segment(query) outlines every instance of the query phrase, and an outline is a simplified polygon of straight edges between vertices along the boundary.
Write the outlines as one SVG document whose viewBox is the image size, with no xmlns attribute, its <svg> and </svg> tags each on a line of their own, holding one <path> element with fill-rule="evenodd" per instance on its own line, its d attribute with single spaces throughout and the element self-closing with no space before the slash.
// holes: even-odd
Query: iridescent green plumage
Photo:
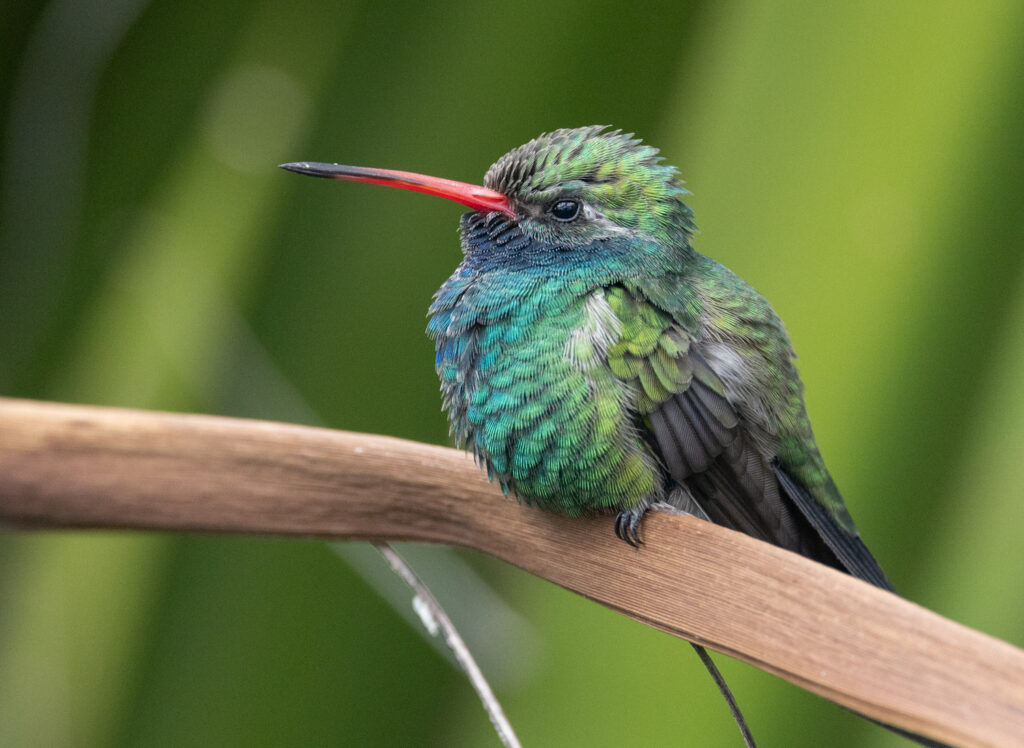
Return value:
<svg viewBox="0 0 1024 748">
<path fill-rule="evenodd" d="M 862 543 L 815 446 L 788 337 L 768 302 L 734 274 L 691 249 L 692 215 L 674 169 L 662 164 L 656 150 L 629 136 L 593 127 L 549 133 L 506 154 L 486 173 L 485 186 L 509 197 L 510 214 L 479 211 L 465 215 L 462 225 L 463 263 L 439 291 L 432 306 L 429 331 L 437 343 L 437 366 L 454 435 L 485 464 L 493 477 L 524 501 L 573 515 L 592 510 L 619 510 L 618 531 L 635 541 L 637 523 L 649 506 L 664 501 L 838 567 L 885 587 L 888 581 Z"/>
<path fill-rule="evenodd" d="M 571 515 L 604 510 L 617 511 L 616 533 L 635 545 L 640 518 L 651 505 L 666 503 L 827 563 L 885 588 L 889 582 L 860 539 L 815 445 L 788 336 L 768 302 L 740 278 L 692 249 L 693 218 L 675 169 L 662 163 L 657 150 L 630 136 L 598 126 L 549 132 L 506 154 L 487 171 L 484 188 L 407 172 L 316 163 L 286 164 L 285 168 L 305 174 L 388 185 L 447 197 L 475 209 L 461 220 L 464 260 L 435 296 L 428 331 L 437 343 L 436 365 L 453 432 L 503 487 L 524 501 Z"/>
</svg>

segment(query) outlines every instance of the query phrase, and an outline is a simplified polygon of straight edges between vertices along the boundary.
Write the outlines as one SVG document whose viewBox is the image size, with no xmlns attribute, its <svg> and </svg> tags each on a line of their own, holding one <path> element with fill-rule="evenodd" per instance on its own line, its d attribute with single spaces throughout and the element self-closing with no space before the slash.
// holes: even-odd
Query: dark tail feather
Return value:
<svg viewBox="0 0 1024 748">
<path fill-rule="evenodd" d="M 772 461 L 774 471 L 785 493 L 839 561 L 841 568 L 851 575 L 888 591 L 895 591 L 892 585 L 874 557 L 858 536 L 850 533 L 840 526 L 823 505 L 816 500 L 779 465 L 777 461 Z"/>
</svg>

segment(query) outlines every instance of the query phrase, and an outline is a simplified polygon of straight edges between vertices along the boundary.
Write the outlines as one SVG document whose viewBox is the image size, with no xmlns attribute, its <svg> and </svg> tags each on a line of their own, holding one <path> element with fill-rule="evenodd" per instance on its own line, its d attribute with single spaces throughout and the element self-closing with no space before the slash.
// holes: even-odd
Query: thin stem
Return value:
<svg viewBox="0 0 1024 748">
<path fill-rule="evenodd" d="M 746 748 L 757 748 L 754 739 L 733 695 L 724 678 L 709 654 L 703 646 L 690 642 L 693 648 L 711 676 L 727 704 L 741 734 Z"/>
<path fill-rule="evenodd" d="M 395 573 L 405 581 L 415 594 L 414 606 L 431 636 L 442 632 L 444 640 L 476 691 L 502 743 L 508 748 L 521 748 L 521 744 L 497 699 L 467 646 L 448 616 L 426 585 L 419 578 L 400 554 L 387 542 L 375 542 L 374 546 L 387 561 Z"/>
</svg>

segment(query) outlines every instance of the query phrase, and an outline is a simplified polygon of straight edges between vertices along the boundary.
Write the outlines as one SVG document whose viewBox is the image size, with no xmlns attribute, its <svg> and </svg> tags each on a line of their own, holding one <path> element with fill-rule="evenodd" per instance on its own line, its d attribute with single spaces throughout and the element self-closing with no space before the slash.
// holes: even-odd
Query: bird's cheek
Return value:
<svg viewBox="0 0 1024 748">
<path fill-rule="evenodd" d="M 519 227 L 522 232 L 532 239 L 543 241 L 549 238 L 550 230 L 544 223 L 531 216 L 526 216 L 519 220 Z"/>
</svg>

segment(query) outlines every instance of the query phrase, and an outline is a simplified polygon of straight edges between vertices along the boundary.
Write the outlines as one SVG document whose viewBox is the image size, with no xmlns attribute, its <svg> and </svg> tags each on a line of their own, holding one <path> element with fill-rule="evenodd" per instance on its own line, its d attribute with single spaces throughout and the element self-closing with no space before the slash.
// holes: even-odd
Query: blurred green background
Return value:
<svg viewBox="0 0 1024 748">
<path fill-rule="evenodd" d="M 772 300 L 794 339 L 820 446 L 870 547 L 903 594 L 955 620 L 1024 646 L 1023 545 L 1024 367 L 1024 6 L 1015 0 L 968 3 L 656 2 L 403 3 L 252 0 L 19 0 L 0 7 L 0 395 L 280 419 L 447 443 L 424 317 L 432 293 L 458 262 L 457 206 L 408 193 L 300 178 L 275 169 L 279 162 L 308 159 L 400 168 L 476 182 L 496 157 L 545 130 L 600 122 L 622 127 L 658 146 L 687 179 L 701 232 L 697 247 L 740 273 Z M 496 739 L 467 682 L 374 590 L 372 558 L 309 541 L 91 533 L 35 535 L 0 534 L 0 745 L 15 746 L 493 745 Z M 441 595 L 473 638 L 513 723 L 527 745 L 739 744 L 725 708 L 688 646 L 492 560 L 460 553 L 504 599 L 493 601 L 461 584 Z M 897 739 L 822 700 L 738 662 L 719 658 L 758 739 L 766 746 L 891 745 Z M 451 554 L 412 550 L 442 583 Z"/>
</svg>

